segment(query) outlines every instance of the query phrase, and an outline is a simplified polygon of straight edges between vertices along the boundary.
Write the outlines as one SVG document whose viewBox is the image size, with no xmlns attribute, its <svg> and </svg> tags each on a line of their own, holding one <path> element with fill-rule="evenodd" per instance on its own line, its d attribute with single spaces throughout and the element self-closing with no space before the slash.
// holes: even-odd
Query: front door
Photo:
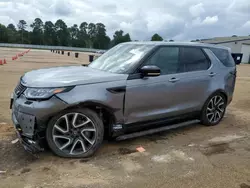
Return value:
<svg viewBox="0 0 250 188">
<path fill-rule="evenodd" d="M 171 114 L 175 111 L 175 107 L 178 102 L 180 95 L 176 86 L 178 83 L 178 73 L 177 75 L 179 64 L 179 47 L 161 47 L 146 61 L 144 65 L 154 65 L 158 66 L 161 70 L 161 75 L 157 77 L 148 77 L 133 79 L 127 81 L 127 85 L 125 101 L 125 124 L 145 121 L 159 119 Z"/>
</svg>

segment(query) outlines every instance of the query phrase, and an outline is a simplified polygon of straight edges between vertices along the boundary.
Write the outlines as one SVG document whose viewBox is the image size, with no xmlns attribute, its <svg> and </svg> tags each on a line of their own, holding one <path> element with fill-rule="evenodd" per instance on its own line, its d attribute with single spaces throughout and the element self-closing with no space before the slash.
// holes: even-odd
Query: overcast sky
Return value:
<svg viewBox="0 0 250 188">
<path fill-rule="evenodd" d="M 75 23 L 79 25 L 83 21 L 96 23 L 101 22 L 106 25 L 109 36 L 112 36 L 115 30 L 121 29 L 125 32 L 129 32 L 133 40 L 147 40 L 155 33 L 159 33 L 163 38 L 167 40 L 171 39 L 183 41 L 193 39 L 198 39 L 219 36 L 244 35 L 250 35 L 250 0 L 0 0 L 0 23 L 7 25 L 10 23 L 17 24 L 20 19 L 24 19 L 30 25 L 34 19 L 38 17 L 45 21 L 50 20 L 54 22 L 58 19 L 63 19 L 69 27 Z"/>
</svg>

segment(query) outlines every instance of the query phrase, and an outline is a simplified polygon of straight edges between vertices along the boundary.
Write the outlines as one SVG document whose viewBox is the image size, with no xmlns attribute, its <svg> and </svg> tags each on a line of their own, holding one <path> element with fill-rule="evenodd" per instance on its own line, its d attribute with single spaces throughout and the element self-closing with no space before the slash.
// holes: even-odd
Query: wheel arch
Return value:
<svg viewBox="0 0 250 188">
<path fill-rule="evenodd" d="M 210 94 L 204 103 L 202 108 L 200 116 L 201 120 L 201 122 L 203 125 L 212 126 L 216 125 L 220 122 L 223 117 L 225 113 L 226 108 L 228 100 L 228 96 L 226 92 L 224 90 L 220 89 L 217 90 Z M 214 98 L 212 97 L 216 95 L 217 94 L 223 95 L 223 97 L 224 97 L 226 101 L 224 102 L 226 103 L 225 108 L 221 115 L 221 117 L 218 121 L 214 122 L 209 121 L 207 117 L 206 112 L 207 111 L 206 104 L 207 106 L 211 98 Z"/>
<path fill-rule="evenodd" d="M 225 90 L 219 89 L 215 91 L 211 94 L 209 96 L 206 101 L 214 95 L 218 93 L 221 93 L 225 98 L 227 103 L 228 101 L 228 96 Z"/>
<path fill-rule="evenodd" d="M 72 108 L 86 108 L 90 109 L 98 114 L 101 119 L 102 119 L 104 126 L 105 132 L 104 130 L 105 136 L 106 138 L 106 136 L 108 137 L 112 136 L 112 127 L 117 121 L 117 120 L 114 113 L 115 111 L 116 110 L 112 108 L 107 105 L 102 103 L 98 101 L 83 101 L 85 102 L 76 103 L 78 104 L 70 105 L 67 109 L 67 110 Z"/>
<path fill-rule="evenodd" d="M 213 92 L 207 97 L 202 106 L 201 111 L 202 111 L 205 105 L 210 98 L 214 95 L 218 93 L 221 93 L 225 98 L 227 103 L 228 101 L 228 96 L 226 92 L 226 91 L 223 90 L 223 89 L 219 89 Z"/>
</svg>

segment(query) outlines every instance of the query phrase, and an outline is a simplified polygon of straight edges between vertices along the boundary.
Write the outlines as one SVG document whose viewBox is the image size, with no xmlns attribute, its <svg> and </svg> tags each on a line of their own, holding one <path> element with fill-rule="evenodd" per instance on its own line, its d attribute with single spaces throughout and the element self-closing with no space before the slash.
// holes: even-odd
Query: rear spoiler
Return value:
<svg viewBox="0 0 250 188">
<path fill-rule="evenodd" d="M 237 63 L 237 65 L 241 63 L 243 55 L 242 53 L 231 53 L 232 56 L 235 62 L 236 65 Z"/>
</svg>

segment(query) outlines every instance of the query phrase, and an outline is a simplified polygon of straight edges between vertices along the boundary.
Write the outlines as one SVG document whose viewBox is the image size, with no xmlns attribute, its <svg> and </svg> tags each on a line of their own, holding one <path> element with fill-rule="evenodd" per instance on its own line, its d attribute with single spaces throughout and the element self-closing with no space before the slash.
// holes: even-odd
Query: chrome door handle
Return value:
<svg viewBox="0 0 250 188">
<path fill-rule="evenodd" d="M 172 78 L 168 81 L 173 83 L 179 81 L 179 79 L 177 78 Z"/>
<path fill-rule="evenodd" d="M 216 75 L 216 73 L 212 72 L 208 75 L 212 77 Z"/>
</svg>

